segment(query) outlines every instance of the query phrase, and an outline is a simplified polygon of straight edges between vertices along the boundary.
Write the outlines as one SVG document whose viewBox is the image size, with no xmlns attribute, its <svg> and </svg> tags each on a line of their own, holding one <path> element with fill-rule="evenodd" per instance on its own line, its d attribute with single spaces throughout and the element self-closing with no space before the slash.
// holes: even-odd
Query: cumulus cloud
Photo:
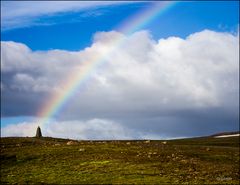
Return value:
<svg viewBox="0 0 240 185">
<path fill-rule="evenodd" d="M 211 114 L 216 115 L 216 122 L 218 115 L 212 113 L 221 112 L 222 116 L 233 117 L 232 128 L 239 118 L 239 100 L 239 35 L 204 30 L 190 35 L 186 38 L 172 37 L 153 40 L 150 34 L 146 31 L 136 32 L 129 37 L 117 32 L 100 32 L 95 35 L 91 46 L 80 51 L 51 50 L 47 51 L 33 51 L 24 44 L 13 42 L 1 42 L 1 64 L 2 80 L 1 84 L 2 98 L 2 108 L 5 116 L 13 116 L 18 114 L 23 104 L 29 105 L 20 114 L 35 116 L 43 102 L 49 101 L 50 96 L 64 90 L 64 85 L 72 75 L 81 72 L 88 62 L 100 57 L 111 49 L 111 54 L 104 58 L 104 62 L 96 69 L 91 71 L 88 78 L 76 91 L 73 98 L 69 100 L 62 111 L 56 115 L 56 119 L 66 120 L 91 119 L 95 117 L 114 120 L 119 119 L 131 124 L 129 119 L 139 117 L 145 120 L 150 117 L 188 117 L 191 121 L 191 116 L 200 114 L 207 117 L 205 110 L 210 110 Z M 113 38 L 120 38 L 124 41 L 119 44 L 116 50 L 112 50 L 112 45 Z M 210 122 L 215 122 L 213 117 Z M 149 127 L 146 122 L 145 128 Z"/>
<path fill-rule="evenodd" d="M 51 124 L 47 124 L 42 127 L 42 132 L 44 136 L 58 137 L 62 138 L 81 139 L 98 139 L 96 140 L 103 139 L 132 139 L 133 134 L 130 130 L 115 122 L 109 120 L 97 119 L 90 119 L 92 120 L 81 121 L 77 120 L 71 121 L 66 121 L 60 122 L 52 121 Z M 31 137 L 35 136 L 37 126 L 38 126 L 37 120 L 34 122 L 26 122 L 15 124 L 11 124 L 1 128 L 2 135 L 3 137 L 8 136 L 27 136 Z M 138 133 L 134 133 L 135 136 Z"/>
<path fill-rule="evenodd" d="M 38 127 L 37 123 L 24 122 L 16 124 L 10 124 L 4 127 L 1 127 L 1 137 L 9 137 L 13 136 L 22 137 L 31 136 L 31 137 L 35 136 L 34 133 L 35 135 L 34 131 L 36 131 L 37 125 Z"/>
</svg>

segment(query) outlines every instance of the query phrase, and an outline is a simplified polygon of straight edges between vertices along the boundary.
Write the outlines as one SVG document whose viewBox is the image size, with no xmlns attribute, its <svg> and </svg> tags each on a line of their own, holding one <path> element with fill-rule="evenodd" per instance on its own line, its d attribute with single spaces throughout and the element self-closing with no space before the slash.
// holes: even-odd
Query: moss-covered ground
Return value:
<svg viewBox="0 0 240 185">
<path fill-rule="evenodd" d="M 239 184 L 239 137 L 223 138 L 209 138 L 211 137 L 165 141 L 75 141 L 68 143 L 70 140 L 53 138 L 32 138 L 1 138 L 1 184 Z"/>
</svg>

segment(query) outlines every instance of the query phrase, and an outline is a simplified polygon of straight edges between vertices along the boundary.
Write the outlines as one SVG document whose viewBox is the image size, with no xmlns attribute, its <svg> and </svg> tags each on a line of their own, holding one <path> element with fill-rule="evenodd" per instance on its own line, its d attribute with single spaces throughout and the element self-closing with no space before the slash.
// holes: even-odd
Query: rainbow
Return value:
<svg viewBox="0 0 240 185">
<path fill-rule="evenodd" d="M 106 58 L 123 43 L 124 43 L 124 38 L 120 37 L 115 37 L 110 44 L 110 50 L 106 52 L 100 54 L 93 57 L 89 60 L 83 63 L 81 63 L 81 67 L 78 68 L 73 71 L 69 75 L 66 80 L 61 83 L 63 85 L 60 92 L 58 91 L 54 92 L 41 108 L 37 114 L 37 116 L 40 120 L 38 121 L 40 126 L 43 126 L 48 123 L 51 119 L 55 117 L 69 100 L 73 97 L 76 92 L 90 77 L 97 68 L 104 64 Z M 129 35 L 138 30 L 142 28 L 147 24 L 157 17 L 161 15 L 168 10 L 178 2 L 169 1 L 166 2 L 162 1 L 160 2 L 156 2 L 152 3 L 151 7 L 144 10 L 138 13 L 131 17 L 127 18 L 127 20 L 121 23 L 116 29 L 118 31 L 126 35 Z"/>
</svg>

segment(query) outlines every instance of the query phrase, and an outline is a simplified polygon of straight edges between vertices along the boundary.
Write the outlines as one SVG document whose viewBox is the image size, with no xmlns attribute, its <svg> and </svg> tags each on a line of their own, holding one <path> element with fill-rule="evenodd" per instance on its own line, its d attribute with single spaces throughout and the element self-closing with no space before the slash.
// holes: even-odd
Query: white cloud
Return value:
<svg viewBox="0 0 240 185">
<path fill-rule="evenodd" d="M 133 135 L 130 130 L 117 123 L 113 121 L 101 119 L 90 119 L 92 120 L 82 121 L 75 121 L 57 122 L 49 124 L 45 129 L 47 133 L 48 134 L 52 136 L 61 137 L 70 137 L 80 139 L 132 139 Z"/>
<path fill-rule="evenodd" d="M 17 89 L 23 91 L 26 95 L 29 93 L 33 95 L 38 92 L 43 92 L 48 93 L 60 91 L 75 72 L 79 73 L 87 61 L 97 58 L 113 48 L 109 42 L 113 36 L 126 39 L 111 55 L 106 58 L 106 62 L 90 74 L 91 78 L 87 81 L 84 87 L 77 90 L 74 100 L 68 103 L 68 108 L 65 112 L 66 116 L 74 116 L 79 115 L 79 109 L 89 113 L 93 112 L 97 113 L 128 112 L 174 111 L 178 110 L 195 109 L 207 107 L 228 107 L 236 108 L 239 97 L 239 77 L 239 50 L 238 37 L 227 33 L 220 33 L 207 30 L 198 33 L 194 33 L 185 39 L 175 37 L 171 37 L 154 41 L 148 33 L 144 31 L 136 33 L 128 37 L 116 32 L 107 32 L 97 33 L 94 42 L 92 46 L 78 52 L 74 52 L 59 50 L 51 50 L 44 52 L 33 52 L 24 44 L 12 42 L 1 42 L 2 53 L 1 64 L 1 69 L 3 76 L 2 84 L 5 88 L 2 90 L 3 94 L 6 87 L 12 92 Z M 50 94 L 45 94 L 47 98 Z"/>
<path fill-rule="evenodd" d="M 153 40 L 147 31 L 136 32 L 129 37 L 115 31 L 97 33 L 91 46 L 83 50 L 74 52 L 61 50 L 33 51 L 24 44 L 13 42 L 1 42 L 1 95 L 2 112 L 4 116 L 24 115 L 35 116 L 43 104 L 45 104 L 53 94 L 60 92 L 72 77 L 72 75 L 80 73 L 89 61 L 98 58 L 112 49 L 113 38 L 121 38 L 125 40 L 107 57 L 103 63 L 89 73 L 90 78 L 84 81 L 76 91 L 72 99 L 69 99 L 61 111 L 56 114 L 55 121 L 43 128 L 44 133 L 53 137 L 64 137 L 84 139 L 154 139 L 166 137 L 181 137 L 187 134 L 192 136 L 193 132 L 197 134 L 202 130 L 208 128 L 210 124 L 213 130 L 224 128 L 229 130 L 236 127 L 236 122 L 239 118 L 239 35 L 233 35 L 229 33 L 221 33 L 207 30 L 192 34 L 185 39 L 173 37 L 157 40 Z M 2 136 L 31 136 L 35 134 L 37 123 L 24 123 L 2 127 Z M 170 132 L 181 132 L 181 135 L 171 135 Z M 177 129 L 181 125 L 182 130 Z"/>
<path fill-rule="evenodd" d="M 132 139 L 133 134 L 130 130 L 115 122 L 109 120 L 97 119 L 90 120 L 82 121 L 77 120 L 73 121 L 54 121 L 50 123 L 52 124 L 47 124 L 42 127 L 42 132 L 43 136 L 56 137 L 64 138 L 79 139 Z M 31 137 L 35 136 L 36 130 L 38 126 L 37 119 L 36 122 L 26 122 L 15 124 L 11 124 L 1 128 L 2 137 L 13 136 Z"/>
<path fill-rule="evenodd" d="M 148 129 L 142 130 L 138 128 L 130 128 L 123 124 L 112 120 L 93 118 L 95 119 L 85 120 L 58 121 L 52 120 L 48 123 L 40 126 L 42 133 L 44 137 L 51 137 L 64 138 L 84 140 L 116 140 L 145 139 L 159 140 L 164 139 L 170 139 L 175 137 L 169 136 L 169 133 L 164 133 L 158 134 Z M 36 130 L 39 125 L 39 121 L 36 117 L 35 121 L 29 122 L 22 122 L 15 124 L 11 124 L 1 127 L 1 137 L 9 137 L 13 136 L 22 137 L 34 137 L 36 133 Z"/>
<path fill-rule="evenodd" d="M 36 133 L 37 123 L 23 122 L 22 123 L 14 124 L 10 124 L 4 127 L 1 127 L 1 137 L 9 137 L 13 136 L 22 137 L 30 136 L 31 137 L 35 136 Z"/>
<path fill-rule="evenodd" d="M 134 2 L 129 2 L 119 1 L 115 2 L 111 1 L 93 1 L 89 2 L 83 1 L 80 2 L 76 1 L 1 1 L 1 25 L 3 30 L 11 29 L 15 28 L 24 27 L 35 25 L 52 24 L 47 22 L 43 23 L 39 22 L 40 18 L 48 16 L 59 15 L 63 13 L 80 11 L 85 12 L 82 16 L 98 16 L 102 14 L 97 8 L 130 3 Z"/>
</svg>

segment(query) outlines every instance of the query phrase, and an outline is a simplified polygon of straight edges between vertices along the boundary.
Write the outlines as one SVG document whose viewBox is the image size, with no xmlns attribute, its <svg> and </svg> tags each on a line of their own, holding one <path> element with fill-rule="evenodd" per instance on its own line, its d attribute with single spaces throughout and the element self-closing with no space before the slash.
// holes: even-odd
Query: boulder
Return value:
<svg viewBox="0 0 240 185">
<path fill-rule="evenodd" d="M 73 141 L 69 141 L 65 144 L 70 145 L 76 145 L 78 143 Z"/>
</svg>

